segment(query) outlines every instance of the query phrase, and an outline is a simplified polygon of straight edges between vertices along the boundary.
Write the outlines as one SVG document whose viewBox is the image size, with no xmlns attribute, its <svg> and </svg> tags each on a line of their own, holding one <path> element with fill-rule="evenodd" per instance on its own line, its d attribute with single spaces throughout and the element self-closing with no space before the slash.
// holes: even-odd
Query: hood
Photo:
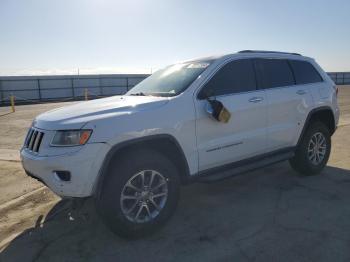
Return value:
<svg viewBox="0 0 350 262">
<path fill-rule="evenodd" d="M 98 119 L 114 117 L 119 115 L 135 113 L 136 112 L 148 110 L 164 105 L 168 102 L 168 98 L 164 97 L 144 96 L 115 96 L 111 97 L 81 102 L 71 105 L 46 112 L 37 116 L 33 123 L 35 127 L 48 130 L 75 129 L 80 129 L 87 123 Z"/>
</svg>

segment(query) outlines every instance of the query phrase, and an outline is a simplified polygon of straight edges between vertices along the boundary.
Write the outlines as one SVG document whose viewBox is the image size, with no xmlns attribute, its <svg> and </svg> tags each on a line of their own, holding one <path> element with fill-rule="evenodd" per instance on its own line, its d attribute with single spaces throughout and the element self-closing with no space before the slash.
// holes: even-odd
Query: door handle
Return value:
<svg viewBox="0 0 350 262">
<path fill-rule="evenodd" d="M 255 103 L 260 102 L 264 99 L 261 97 L 253 97 L 249 99 L 249 102 Z"/>
<path fill-rule="evenodd" d="M 307 94 L 306 93 L 306 91 L 304 90 L 298 90 L 296 93 L 296 94 L 301 95 Z"/>
</svg>

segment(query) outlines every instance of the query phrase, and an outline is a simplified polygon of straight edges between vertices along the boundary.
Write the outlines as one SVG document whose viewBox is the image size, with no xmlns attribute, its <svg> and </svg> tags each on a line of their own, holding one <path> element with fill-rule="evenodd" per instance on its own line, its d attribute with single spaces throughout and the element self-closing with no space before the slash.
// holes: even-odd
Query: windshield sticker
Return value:
<svg viewBox="0 0 350 262">
<path fill-rule="evenodd" d="M 209 63 L 193 63 L 191 64 L 190 64 L 186 67 L 189 68 L 194 68 L 198 69 L 203 68 L 201 69 L 206 68 L 209 66 Z"/>
</svg>

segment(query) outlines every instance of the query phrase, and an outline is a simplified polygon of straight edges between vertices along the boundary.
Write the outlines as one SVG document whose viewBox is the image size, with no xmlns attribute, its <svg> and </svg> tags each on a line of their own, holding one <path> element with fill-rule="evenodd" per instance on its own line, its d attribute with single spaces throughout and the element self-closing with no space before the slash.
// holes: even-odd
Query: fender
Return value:
<svg viewBox="0 0 350 262">
<path fill-rule="evenodd" d="M 336 128 L 336 126 L 334 114 L 332 108 L 329 106 L 322 106 L 313 109 L 309 112 L 307 116 L 301 133 L 298 140 L 297 145 L 297 146 L 300 144 L 301 140 L 304 135 L 305 131 L 306 133 L 307 128 L 311 122 L 312 117 L 317 113 L 321 111 L 329 111 L 332 113 L 334 124 L 333 122 L 335 129 L 330 133 L 333 134 Z"/>
<path fill-rule="evenodd" d="M 164 140 L 164 139 L 172 142 L 180 153 L 180 159 L 184 164 L 184 173 L 181 172 L 180 179 L 185 183 L 189 181 L 190 175 L 188 163 L 185 155 L 180 145 L 176 139 L 172 136 L 168 134 L 157 134 L 129 140 L 119 143 L 113 146 L 112 147 L 107 154 L 100 169 L 94 186 L 93 193 L 98 199 L 100 196 L 102 186 L 107 173 L 107 169 L 113 156 L 119 151 L 133 145 L 137 145 L 142 143 L 156 141 L 161 139 Z"/>
</svg>

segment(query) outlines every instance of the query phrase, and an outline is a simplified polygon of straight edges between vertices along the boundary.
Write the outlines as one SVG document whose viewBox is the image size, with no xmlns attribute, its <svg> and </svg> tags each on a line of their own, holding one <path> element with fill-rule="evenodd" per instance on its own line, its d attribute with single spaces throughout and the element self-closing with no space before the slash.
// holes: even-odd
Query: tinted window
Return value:
<svg viewBox="0 0 350 262">
<path fill-rule="evenodd" d="M 206 97 L 206 94 L 210 96 L 214 96 L 250 91 L 256 89 L 256 85 L 254 69 L 252 60 L 248 59 L 238 60 L 231 62 L 227 64 L 223 67 L 214 75 L 200 92 L 199 97 L 202 99 Z"/>
<path fill-rule="evenodd" d="M 308 62 L 304 61 L 292 60 L 290 60 L 290 64 L 294 73 L 295 78 L 297 84 L 305 84 L 310 83 L 321 82 L 322 80 L 321 76 L 319 74 L 313 66 L 313 65 Z"/>
<path fill-rule="evenodd" d="M 285 86 L 294 85 L 294 77 L 287 60 L 277 59 L 257 59 L 255 63 L 256 63 L 257 74 L 259 86 L 261 88 L 268 88 L 281 87 Z"/>
</svg>

